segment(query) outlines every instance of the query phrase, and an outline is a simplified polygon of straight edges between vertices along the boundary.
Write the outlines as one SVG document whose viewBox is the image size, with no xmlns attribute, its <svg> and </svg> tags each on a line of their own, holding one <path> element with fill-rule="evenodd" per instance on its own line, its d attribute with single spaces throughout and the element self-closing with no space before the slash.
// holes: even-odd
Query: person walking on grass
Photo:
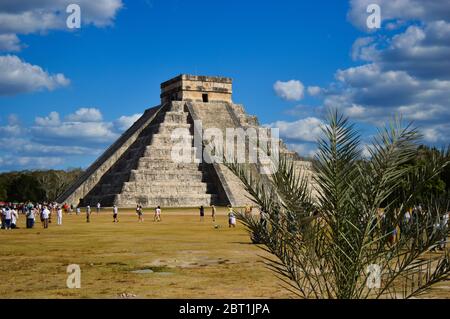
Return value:
<svg viewBox="0 0 450 319">
<path fill-rule="evenodd" d="M 236 226 L 236 218 L 234 210 L 230 205 L 228 205 L 229 211 L 228 215 L 229 223 L 229 228 L 233 227 L 234 229 Z"/>
<path fill-rule="evenodd" d="M 11 229 L 15 229 L 19 227 L 17 227 L 17 222 L 19 218 L 18 212 L 16 210 L 14 206 L 13 209 L 11 211 Z"/>
<path fill-rule="evenodd" d="M 46 206 L 44 206 L 41 214 L 41 218 L 43 225 L 44 229 L 47 229 L 49 224 L 49 222 L 50 212 Z"/>
<path fill-rule="evenodd" d="M 154 221 L 162 222 L 161 221 L 161 209 L 159 205 L 155 210 Z"/>
<path fill-rule="evenodd" d="M 26 228 L 29 229 L 33 228 L 34 227 L 35 219 L 35 214 L 36 212 L 34 207 L 30 209 L 29 209 L 26 216 Z"/>
<path fill-rule="evenodd" d="M 245 211 L 244 211 L 247 217 L 251 215 L 252 211 L 252 206 L 248 204 L 246 204 L 245 209 Z"/>
<path fill-rule="evenodd" d="M 203 222 L 204 220 L 204 206 L 202 206 L 204 205 L 200 206 L 199 210 L 200 212 L 200 221 Z"/>
<path fill-rule="evenodd" d="M 6 207 L 1 207 L 0 212 L 1 225 L 1 229 L 5 229 L 5 213 Z"/>
<path fill-rule="evenodd" d="M 90 223 L 91 208 L 90 205 L 87 205 L 86 210 L 86 222 L 89 223 Z"/>
<path fill-rule="evenodd" d="M 143 210 L 142 206 L 138 204 L 136 208 L 136 213 L 138 217 L 138 222 L 142 222 L 144 221 L 143 214 Z"/>
<path fill-rule="evenodd" d="M 101 207 L 101 205 L 99 201 L 97 204 L 96 210 L 97 216 L 99 214 Z"/>
<path fill-rule="evenodd" d="M 211 207 L 212 219 L 214 223 L 216 220 L 215 215 L 216 217 L 216 208 L 213 204 Z"/>
<path fill-rule="evenodd" d="M 12 219 L 11 211 L 9 207 L 6 207 L 4 211 L 3 212 L 4 227 L 6 230 L 10 230 L 11 228 L 11 217 Z"/>
<path fill-rule="evenodd" d="M 114 205 L 113 208 L 113 221 L 114 223 L 118 223 L 119 222 L 118 217 L 118 209 L 116 205 Z"/>
<path fill-rule="evenodd" d="M 57 225 L 62 225 L 62 223 L 63 211 L 61 206 L 58 206 L 57 209 Z"/>
</svg>

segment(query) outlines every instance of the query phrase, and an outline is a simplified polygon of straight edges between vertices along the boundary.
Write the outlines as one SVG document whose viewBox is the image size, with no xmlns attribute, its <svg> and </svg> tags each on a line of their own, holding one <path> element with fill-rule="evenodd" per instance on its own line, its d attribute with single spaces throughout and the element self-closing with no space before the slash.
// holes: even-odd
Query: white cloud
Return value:
<svg viewBox="0 0 450 319">
<path fill-rule="evenodd" d="M 278 128 L 280 131 L 280 135 L 283 139 L 300 141 L 311 142 L 315 142 L 322 133 L 321 127 L 325 124 L 320 119 L 312 117 L 306 118 L 291 122 L 283 121 L 279 121 L 266 125 L 269 127 L 274 128 Z"/>
<path fill-rule="evenodd" d="M 122 116 L 115 121 L 115 125 L 119 131 L 125 131 L 133 125 L 142 115 L 143 114 L 133 114 L 135 115 L 127 116 Z"/>
<path fill-rule="evenodd" d="M 59 113 L 54 111 L 45 116 L 36 116 L 33 125 L 29 126 L 23 125 L 18 117 L 12 114 L 7 117 L 7 123 L 0 126 L 0 144 L 5 146 L 0 152 L 0 170 L 49 168 L 53 168 L 64 163 L 75 156 L 85 158 L 91 156 L 98 156 L 107 147 L 119 137 L 121 132 L 127 129 L 133 122 L 139 118 L 141 114 L 136 114 L 129 116 L 124 115 L 111 122 L 103 121 L 103 116 L 100 110 L 96 108 L 80 108 L 72 114 L 62 117 Z"/>
<path fill-rule="evenodd" d="M 321 94 L 322 93 L 322 89 L 320 87 L 316 86 L 308 86 L 307 90 L 309 95 L 312 96 L 317 96 Z"/>
<path fill-rule="evenodd" d="M 8 121 L 7 125 L 3 126 L 0 126 L 0 137 L 5 136 L 18 136 L 22 134 L 23 130 L 20 124 L 19 118 L 14 114 L 10 114 L 8 117 Z M 8 145 L 10 144 L 4 143 L 1 145 Z"/>
<path fill-rule="evenodd" d="M 375 38 L 373 37 L 361 37 L 363 38 L 358 38 L 354 43 L 352 47 L 351 54 L 353 60 L 355 61 L 360 60 L 365 61 L 369 61 L 373 60 L 377 53 L 376 48 Z"/>
<path fill-rule="evenodd" d="M 78 4 L 81 9 L 81 16 L 83 25 L 93 25 L 97 27 L 103 27 L 112 25 L 117 12 L 124 6 L 121 0 L 79 0 L 75 2 L 72 0 L 36 0 L 30 1 L 2 0 L 0 3 L 0 36 L 5 34 L 16 36 L 20 34 L 46 33 L 50 30 L 67 30 L 66 21 L 68 14 L 66 14 L 66 9 L 69 4 L 74 3 Z M 15 41 L 13 45 L 1 45 L 1 37 L 0 39 L 0 50 L 9 51 L 15 51 L 20 50 L 19 42 Z"/>
<path fill-rule="evenodd" d="M 286 82 L 278 81 L 274 84 L 274 89 L 277 95 L 283 99 L 290 101 L 297 101 L 301 100 L 304 96 L 304 86 L 300 81 L 296 80 L 291 80 Z"/>
<path fill-rule="evenodd" d="M 74 122 L 101 122 L 103 119 L 101 112 L 98 109 L 94 108 L 79 108 L 75 113 L 71 114 L 69 114 L 66 118 L 67 121 Z"/>
<path fill-rule="evenodd" d="M 0 34 L 0 51 L 4 51 L 15 52 L 20 51 L 21 48 L 20 41 L 16 35 L 14 34 Z"/>
<path fill-rule="evenodd" d="M 35 125 L 30 128 L 31 137 L 33 141 L 44 145 L 75 146 L 97 148 L 100 146 L 106 146 L 113 142 L 119 137 L 120 133 L 129 128 L 141 115 L 137 114 L 129 116 L 122 116 L 111 122 L 103 121 L 103 116 L 100 110 L 96 108 L 81 108 L 74 112 L 64 117 L 64 121 L 60 120 L 60 115 L 56 112 L 51 112 L 48 116 L 35 118 Z"/>
<path fill-rule="evenodd" d="M 352 105 L 351 107 L 345 108 L 344 113 L 346 116 L 354 118 L 360 118 L 364 116 L 365 114 L 365 108 L 359 105 Z"/>
<path fill-rule="evenodd" d="M 48 116 L 44 117 L 36 117 L 35 120 L 36 125 L 43 126 L 57 126 L 61 124 L 59 113 L 55 112 L 51 112 Z"/>
<path fill-rule="evenodd" d="M 335 71 L 335 81 L 321 91 L 323 102 L 322 112 L 327 108 L 338 108 L 346 115 L 356 120 L 382 126 L 395 115 L 401 115 L 405 121 L 412 121 L 422 132 L 426 143 L 445 145 L 449 143 L 450 129 L 450 47 L 450 0 L 438 1 L 398 0 L 350 0 L 350 10 L 348 16 L 350 21 L 362 29 L 366 29 L 367 9 L 368 4 L 376 3 L 380 5 L 384 28 L 388 27 L 388 33 L 383 29 L 371 32 L 369 36 L 356 39 L 351 50 L 353 60 L 366 62 L 364 64 Z"/>
<path fill-rule="evenodd" d="M 312 158 L 317 154 L 318 148 L 317 150 L 317 145 L 314 143 L 291 143 L 287 145 L 290 150 L 296 151 L 295 152 L 302 157 Z"/>
<path fill-rule="evenodd" d="M 391 23 L 404 20 L 425 21 L 450 20 L 450 0 L 429 1 L 419 0 L 350 0 L 350 9 L 348 13 L 348 19 L 356 26 L 363 30 L 367 30 L 367 25 L 366 23 L 368 15 L 367 10 L 368 5 L 373 4 L 378 4 L 381 8 L 381 13 L 383 22 Z"/>
<path fill-rule="evenodd" d="M 14 95 L 14 94 L 31 92 L 45 89 L 50 90 L 69 85 L 70 81 L 61 73 L 55 74 L 50 74 L 42 69 L 41 67 L 24 62 L 19 57 L 12 55 L 5 56 L 0 56 L 0 95 Z"/>
<path fill-rule="evenodd" d="M 54 156 L 50 157 L 30 156 L 0 156 L 0 170 L 4 171 L 7 169 L 46 169 L 60 165 L 64 163 L 64 159 L 60 157 L 56 157 Z"/>
<path fill-rule="evenodd" d="M 90 147 L 78 146 L 47 145 L 30 141 L 27 137 L 22 137 L 18 138 L 14 137 L 7 137 L 5 138 L 0 138 L 0 143 L 3 145 L 8 145 L 8 151 L 16 153 L 19 156 L 44 155 L 52 155 L 56 156 L 71 155 L 84 155 L 99 151 Z"/>
<path fill-rule="evenodd" d="M 59 145 L 68 143 L 82 145 L 85 143 L 94 144 L 104 144 L 109 143 L 118 138 L 117 134 L 113 132 L 113 126 L 111 123 L 99 122 L 63 122 L 58 126 L 33 126 L 31 129 L 33 138 L 42 143 L 58 143 Z"/>
</svg>

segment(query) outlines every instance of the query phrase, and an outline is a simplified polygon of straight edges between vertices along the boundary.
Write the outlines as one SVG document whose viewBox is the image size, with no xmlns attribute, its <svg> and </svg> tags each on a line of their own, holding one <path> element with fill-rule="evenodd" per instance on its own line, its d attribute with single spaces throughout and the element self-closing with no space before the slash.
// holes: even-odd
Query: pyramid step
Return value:
<svg viewBox="0 0 450 319">
<path fill-rule="evenodd" d="M 160 196 L 164 195 L 167 196 L 181 194 L 187 194 L 186 190 L 188 189 L 190 194 L 205 194 L 213 190 L 213 187 L 205 183 L 191 182 L 185 186 L 183 182 L 176 184 L 170 184 L 166 185 L 160 182 L 159 184 L 153 183 L 142 183 L 142 185 L 137 184 L 128 182 L 123 186 L 121 193 L 139 193 L 151 195 Z"/>
<path fill-rule="evenodd" d="M 146 157 L 151 159 L 171 161 L 175 163 L 186 162 L 191 162 L 192 164 L 194 157 L 195 159 L 197 149 L 194 147 L 185 146 L 187 147 L 182 149 L 178 149 L 173 146 L 157 146 L 151 145 L 146 148 L 146 150 L 142 157 Z"/>
<path fill-rule="evenodd" d="M 173 123 L 163 122 L 165 123 L 155 124 L 154 128 L 157 129 L 157 132 L 162 133 L 170 134 L 175 130 L 180 128 L 187 129 L 191 130 L 191 124 L 187 124 Z"/>
<path fill-rule="evenodd" d="M 193 163 L 176 163 L 172 161 L 157 161 L 144 157 L 139 160 L 139 163 L 137 167 L 137 170 L 146 170 L 144 169 L 151 170 L 159 171 L 176 170 L 182 170 L 186 169 L 191 170 L 201 170 L 201 166 L 199 164 Z"/>
<path fill-rule="evenodd" d="M 182 131 L 178 132 L 174 135 L 165 133 L 159 133 L 154 135 L 150 145 L 161 146 L 177 144 L 179 144 L 184 141 L 188 146 L 192 146 L 194 136 L 190 135 L 190 134 L 189 130 L 182 128 Z"/>
<path fill-rule="evenodd" d="M 200 171 L 164 171 L 164 173 L 152 170 L 150 171 L 140 170 L 138 171 L 132 171 L 130 177 L 129 182 L 136 182 L 159 181 L 196 181 L 200 182 L 207 177 L 206 174 Z"/>
<path fill-rule="evenodd" d="M 184 112 L 185 107 L 185 103 L 180 101 L 173 101 L 169 107 L 169 110 L 175 112 Z"/>
<path fill-rule="evenodd" d="M 169 111 L 164 114 L 164 123 L 183 123 L 183 124 L 187 123 L 188 113 L 184 112 L 179 112 Z"/>
</svg>

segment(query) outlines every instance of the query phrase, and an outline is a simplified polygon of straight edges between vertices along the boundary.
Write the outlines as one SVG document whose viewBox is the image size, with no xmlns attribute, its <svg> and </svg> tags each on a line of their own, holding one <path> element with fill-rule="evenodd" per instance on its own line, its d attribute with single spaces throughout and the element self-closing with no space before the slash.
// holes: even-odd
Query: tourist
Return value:
<svg viewBox="0 0 450 319">
<path fill-rule="evenodd" d="M 403 231 L 409 231 L 411 219 L 412 219 L 412 215 L 413 209 L 411 208 L 404 214 L 403 225 Z"/>
<path fill-rule="evenodd" d="M 440 230 L 442 233 L 442 238 L 440 242 L 440 249 L 445 251 L 446 245 L 448 234 L 448 226 L 449 216 L 449 212 L 446 212 L 442 217 L 440 226 Z"/>
<path fill-rule="evenodd" d="M 6 230 L 10 230 L 11 228 L 11 211 L 9 207 L 6 207 L 4 211 L 3 210 L 4 227 Z"/>
<path fill-rule="evenodd" d="M 49 214 L 48 223 L 50 224 L 52 222 L 52 218 L 54 214 L 53 213 L 54 209 L 51 203 L 50 205 L 49 203 L 48 208 L 50 213 Z"/>
<path fill-rule="evenodd" d="M 90 223 L 91 208 L 90 205 L 87 205 L 86 210 L 86 222 L 89 223 Z"/>
<path fill-rule="evenodd" d="M 118 217 L 118 209 L 116 205 L 114 205 L 113 208 L 113 221 L 114 223 L 118 223 L 119 222 Z"/>
<path fill-rule="evenodd" d="M 159 205 L 155 210 L 154 221 L 162 222 L 161 221 L 161 209 Z"/>
<path fill-rule="evenodd" d="M 50 212 L 46 206 L 44 206 L 41 214 L 41 218 L 43 225 L 44 229 L 47 229 L 49 224 L 49 222 Z"/>
<path fill-rule="evenodd" d="M 251 215 L 252 211 L 252 206 L 248 204 L 245 206 L 245 211 L 244 209 L 245 214 L 247 217 Z"/>
<path fill-rule="evenodd" d="M 212 219 L 214 223 L 216 220 L 215 215 L 216 217 L 216 208 L 213 204 L 211 207 L 212 211 Z"/>
<path fill-rule="evenodd" d="M 29 229 L 33 228 L 34 227 L 35 219 L 35 209 L 34 207 L 30 209 L 29 209 L 26 215 L 26 228 Z"/>
<path fill-rule="evenodd" d="M 28 202 L 26 208 L 27 206 L 27 212 L 25 213 L 28 213 L 35 208 L 34 207 L 34 206 L 30 201 Z"/>
<path fill-rule="evenodd" d="M 101 207 L 100 201 L 99 203 L 98 201 L 96 209 L 96 213 L 99 214 Z"/>
<path fill-rule="evenodd" d="M 76 208 L 76 214 L 77 216 L 81 214 L 81 209 L 78 205 Z"/>
<path fill-rule="evenodd" d="M 74 210 L 74 208 L 73 204 L 70 205 L 69 214 L 72 214 L 73 210 Z"/>
<path fill-rule="evenodd" d="M 57 208 L 57 225 L 62 225 L 62 209 L 59 205 Z"/>
<path fill-rule="evenodd" d="M 200 221 L 204 221 L 204 206 L 200 206 L 199 211 L 200 209 Z"/>
<path fill-rule="evenodd" d="M 233 209 L 229 204 L 228 206 L 229 211 L 228 215 L 229 223 L 229 228 L 233 227 L 234 229 L 236 226 L 236 220 L 235 213 Z"/>
<path fill-rule="evenodd" d="M 14 206 L 12 210 L 11 208 L 11 229 L 15 229 L 19 227 L 17 227 L 17 222 L 19 218 L 18 212 L 16 210 Z"/>
<path fill-rule="evenodd" d="M 40 220 L 43 227 L 44 223 L 43 212 L 44 208 L 43 206 L 39 204 L 38 207 L 40 208 L 38 208 Z"/>
<path fill-rule="evenodd" d="M 389 242 L 392 246 L 396 244 L 399 240 L 400 236 L 400 232 L 401 230 L 399 226 L 397 225 L 391 232 L 389 239 Z"/>
<path fill-rule="evenodd" d="M 5 229 L 5 210 L 6 208 L 2 206 L 0 210 L 0 215 L 1 225 L 1 229 Z"/>
<path fill-rule="evenodd" d="M 138 217 L 138 222 L 142 222 L 144 221 L 143 216 L 143 210 L 142 206 L 138 204 L 136 208 L 136 213 Z"/>
</svg>

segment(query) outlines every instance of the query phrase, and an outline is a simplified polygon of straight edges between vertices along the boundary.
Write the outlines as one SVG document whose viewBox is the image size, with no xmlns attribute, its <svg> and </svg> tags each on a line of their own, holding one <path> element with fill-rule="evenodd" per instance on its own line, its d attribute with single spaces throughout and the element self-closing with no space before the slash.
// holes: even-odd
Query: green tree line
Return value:
<svg viewBox="0 0 450 319">
<path fill-rule="evenodd" d="M 1 173 L 0 176 L 0 201 L 9 202 L 24 202 L 29 200 L 33 202 L 38 202 L 47 201 L 45 202 L 55 201 L 58 196 L 62 194 L 73 181 L 80 176 L 83 171 L 78 168 L 77 169 L 61 170 L 20 171 Z"/>
</svg>

